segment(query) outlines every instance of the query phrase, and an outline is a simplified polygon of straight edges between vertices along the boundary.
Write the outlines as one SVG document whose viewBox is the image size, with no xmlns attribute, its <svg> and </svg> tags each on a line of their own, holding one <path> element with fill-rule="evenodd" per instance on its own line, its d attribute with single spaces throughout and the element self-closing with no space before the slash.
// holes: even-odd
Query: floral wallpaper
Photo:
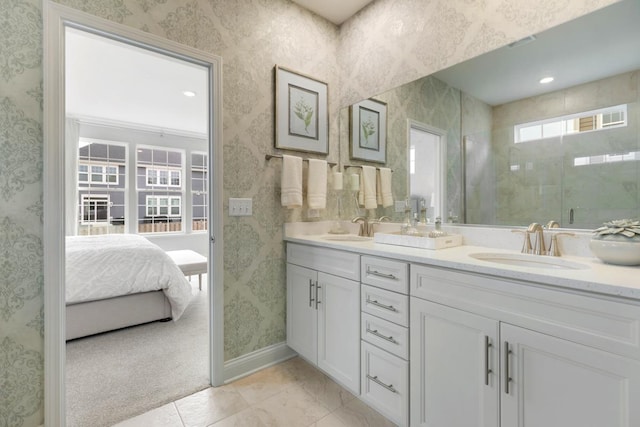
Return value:
<svg viewBox="0 0 640 427">
<path fill-rule="evenodd" d="M 224 197 L 254 197 L 254 216 L 249 218 L 224 218 L 225 260 L 225 356 L 229 360 L 285 339 L 283 222 L 306 219 L 305 210 L 283 210 L 278 204 L 280 167 L 278 161 L 265 162 L 264 153 L 275 152 L 273 140 L 273 65 L 280 64 L 329 83 L 330 141 L 329 161 L 339 160 L 338 115 L 339 107 L 395 87 L 467 58 L 613 2 L 609 0 L 517 0 L 377 0 L 340 28 L 285 0 L 59 0 L 62 4 L 222 56 L 224 64 Z M 0 427 L 37 426 L 43 422 L 43 362 L 42 137 L 42 0 L 2 0 L 0 4 L 0 295 Z"/>
</svg>

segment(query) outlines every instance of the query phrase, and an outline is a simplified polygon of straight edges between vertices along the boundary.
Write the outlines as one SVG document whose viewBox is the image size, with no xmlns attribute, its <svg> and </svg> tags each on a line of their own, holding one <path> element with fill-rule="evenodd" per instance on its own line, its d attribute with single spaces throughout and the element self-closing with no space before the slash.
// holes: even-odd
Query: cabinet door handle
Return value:
<svg viewBox="0 0 640 427">
<path fill-rule="evenodd" d="M 315 289 L 315 307 L 317 311 L 318 307 L 318 306 L 321 302 L 319 299 L 319 289 L 321 289 L 321 285 L 320 287 L 318 283 L 316 280 Z"/>
<path fill-rule="evenodd" d="M 509 344 L 506 340 L 504 343 L 505 373 L 505 377 L 504 381 L 505 393 L 508 394 L 510 393 L 509 389 L 510 387 L 510 383 L 514 380 L 511 376 L 510 361 L 510 355 L 514 353 L 510 348 Z"/>
<path fill-rule="evenodd" d="M 366 302 L 367 304 L 371 304 L 390 311 L 394 312 L 398 312 L 398 311 L 394 306 L 390 305 L 385 305 L 381 303 L 380 303 L 376 300 L 372 300 L 368 298 L 367 298 Z"/>
<path fill-rule="evenodd" d="M 485 336 L 485 385 L 489 386 L 489 375 L 494 372 L 491 370 L 490 366 L 490 350 L 493 346 L 490 340 L 489 336 Z"/>
<path fill-rule="evenodd" d="M 394 393 L 398 393 L 398 391 L 394 388 L 392 384 L 388 385 L 379 380 L 377 376 L 373 376 L 373 377 L 368 374 L 365 376 L 370 380 L 374 382 L 388 390 Z"/>
<path fill-rule="evenodd" d="M 313 286 L 314 288 L 313 280 L 311 279 L 309 279 L 309 307 L 312 308 L 313 308 L 313 303 L 315 300 L 313 297 Z"/>
<path fill-rule="evenodd" d="M 398 342 L 392 337 L 394 336 L 388 336 L 388 337 L 378 332 L 378 330 L 371 330 L 371 329 L 367 327 L 366 332 L 385 340 L 394 344 L 398 344 Z"/>
<path fill-rule="evenodd" d="M 383 273 L 376 270 L 370 270 L 368 266 L 366 272 L 371 275 L 377 276 L 394 280 L 398 280 L 399 279 L 395 276 L 396 275 Z"/>
</svg>

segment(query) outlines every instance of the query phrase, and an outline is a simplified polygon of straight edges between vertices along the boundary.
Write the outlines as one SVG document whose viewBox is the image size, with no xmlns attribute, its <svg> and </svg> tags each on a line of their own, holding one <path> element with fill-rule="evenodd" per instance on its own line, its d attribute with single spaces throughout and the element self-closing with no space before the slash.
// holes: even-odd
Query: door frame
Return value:
<svg viewBox="0 0 640 427">
<path fill-rule="evenodd" d="M 136 45 L 207 67 L 209 71 L 209 166 L 209 247 L 208 279 L 209 283 L 209 355 L 210 382 L 213 387 L 224 383 L 223 248 L 222 88 L 222 58 L 121 24 L 116 23 L 55 3 L 50 0 L 45 0 L 43 4 L 44 84 L 44 168 L 43 172 L 44 210 L 43 246 L 44 250 L 44 314 L 45 322 L 44 351 L 44 417 L 46 426 L 61 427 L 65 425 L 66 418 L 65 385 L 65 303 L 64 280 L 65 261 L 64 146 L 65 124 L 64 67 L 65 27 L 70 26 Z"/>
<path fill-rule="evenodd" d="M 411 130 L 413 129 L 434 135 L 439 139 L 436 148 L 436 152 L 434 156 L 436 162 L 434 174 L 436 178 L 435 188 L 437 189 L 438 193 L 436 210 L 434 212 L 434 222 L 436 217 L 440 216 L 443 222 L 445 221 L 445 215 L 448 197 L 447 190 L 447 134 L 445 130 L 411 119 L 407 119 L 407 165 L 410 165 Z M 410 185 L 411 179 L 408 167 L 407 172 L 407 197 L 409 197 L 411 188 Z"/>
</svg>

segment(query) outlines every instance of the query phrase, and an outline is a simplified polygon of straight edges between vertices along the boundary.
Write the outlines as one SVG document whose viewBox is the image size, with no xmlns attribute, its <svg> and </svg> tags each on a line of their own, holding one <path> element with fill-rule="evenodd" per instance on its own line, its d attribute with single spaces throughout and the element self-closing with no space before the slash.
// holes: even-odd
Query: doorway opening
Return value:
<svg viewBox="0 0 640 427">
<path fill-rule="evenodd" d="M 45 6 L 45 240 L 45 425 L 66 425 L 65 406 L 73 410 L 72 401 L 66 406 L 66 339 L 73 348 L 68 354 L 76 361 L 86 361 L 89 349 L 98 344 L 119 347 L 120 362 L 111 366 L 129 386 L 145 381 L 135 378 L 143 366 L 154 365 L 142 359 L 127 369 L 127 361 L 135 343 L 147 343 L 146 351 L 154 356 L 156 368 L 163 365 L 163 350 L 174 377 L 180 377 L 179 355 L 197 354 L 200 379 L 183 393 L 198 391 L 193 388 L 222 384 L 223 372 L 222 277 L 221 240 L 222 217 L 221 164 L 221 58 L 46 1 Z M 179 393 L 177 386 L 159 383 L 148 393 L 164 400 L 157 391 L 169 389 Z M 175 261 L 177 252 L 198 258 L 199 266 L 194 270 L 188 261 Z M 80 377 L 100 377 L 100 367 L 89 364 Z M 189 347 L 197 326 L 204 335 L 196 351 Z M 95 272 L 87 267 L 105 266 L 109 258 L 116 257 L 116 264 Z M 196 315 L 184 333 L 174 332 Z M 147 321 L 171 318 L 176 322 L 151 323 Z M 140 254 L 140 263 L 122 267 Z M 103 399 L 109 399 L 103 388 L 114 385 L 102 381 Z M 163 377 L 158 370 L 147 377 Z M 137 355 L 146 356 L 142 346 Z"/>
<path fill-rule="evenodd" d="M 419 213 L 421 208 L 426 209 L 426 215 L 429 222 L 435 222 L 438 217 L 444 222 L 444 217 L 446 198 L 446 134 L 443 130 L 412 120 L 408 120 L 408 175 L 409 179 L 408 186 L 408 191 L 413 213 Z"/>
</svg>

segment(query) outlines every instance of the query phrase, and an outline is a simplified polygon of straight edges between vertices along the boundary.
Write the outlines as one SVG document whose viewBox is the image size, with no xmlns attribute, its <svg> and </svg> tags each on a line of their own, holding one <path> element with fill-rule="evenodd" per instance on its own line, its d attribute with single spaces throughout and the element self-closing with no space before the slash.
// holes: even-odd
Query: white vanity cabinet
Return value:
<svg viewBox="0 0 640 427">
<path fill-rule="evenodd" d="M 359 396 L 360 388 L 360 289 L 359 278 L 360 256 L 352 253 L 329 249 L 288 243 L 287 251 L 287 345 L 310 362 L 314 364 L 353 393 Z"/>
<path fill-rule="evenodd" d="M 361 399 L 399 426 L 408 426 L 409 384 L 409 329 L 408 264 L 400 261 L 370 256 L 361 256 L 361 305 L 362 315 L 361 326 L 362 348 Z"/>
<path fill-rule="evenodd" d="M 410 335 L 411 343 L 411 426 L 446 427 L 494 426 L 558 427 L 589 426 L 624 427 L 640 426 L 640 312 L 640 306 L 634 303 L 597 297 L 512 281 L 431 267 L 411 265 Z"/>
</svg>

